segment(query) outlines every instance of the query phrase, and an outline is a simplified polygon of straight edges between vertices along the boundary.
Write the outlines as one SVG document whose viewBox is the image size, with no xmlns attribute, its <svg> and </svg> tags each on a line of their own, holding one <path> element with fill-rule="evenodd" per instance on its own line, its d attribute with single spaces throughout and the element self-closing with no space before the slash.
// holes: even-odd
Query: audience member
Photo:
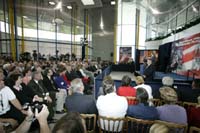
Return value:
<svg viewBox="0 0 200 133">
<path fill-rule="evenodd" d="M 33 73 L 32 79 L 28 84 L 29 88 L 34 92 L 34 94 L 38 96 L 41 100 L 40 102 L 46 102 L 47 105 L 50 112 L 49 117 L 48 119 L 51 120 L 53 119 L 54 113 L 53 107 L 55 104 L 54 105 L 55 99 L 54 97 L 52 101 L 52 97 L 49 96 L 49 93 L 44 85 L 42 81 L 42 77 L 41 72 L 37 71 L 36 71 L 34 72 Z"/>
<path fill-rule="evenodd" d="M 156 123 L 152 125 L 150 129 L 149 133 L 169 133 L 169 128 L 165 125 L 157 123 Z"/>
<path fill-rule="evenodd" d="M 67 95 L 67 93 L 65 89 L 57 89 L 54 84 L 54 82 L 52 78 L 53 74 L 53 72 L 50 68 L 46 68 L 44 72 L 43 81 L 43 83 L 47 89 L 50 93 L 51 94 L 55 97 L 56 97 L 56 113 L 64 113 L 64 110 L 63 110 L 65 99 Z"/>
<path fill-rule="evenodd" d="M 59 65 L 58 67 L 57 74 L 59 75 L 54 76 L 54 80 L 56 84 L 57 88 L 64 89 L 67 91 L 68 91 L 69 84 L 66 82 L 69 82 L 65 79 L 63 79 L 67 76 L 65 75 L 66 69 L 64 65 Z"/>
<path fill-rule="evenodd" d="M 137 93 L 136 97 L 139 103 L 136 105 L 129 105 L 127 112 L 127 115 L 130 116 L 140 119 L 150 120 L 154 120 L 158 119 L 158 113 L 155 107 L 150 107 L 148 103 L 148 95 L 147 91 L 143 88 L 137 88 Z"/>
<path fill-rule="evenodd" d="M 4 85 L 4 77 L 3 72 L 4 71 L 0 70 L 0 118 L 12 118 L 16 120 L 20 123 L 23 121 L 24 117 L 21 104 L 20 103 L 13 92 L 9 87 Z"/>
<path fill-rule="evenodd" d="M 151 86 L 145 84 L 144 80 L 142 76 L 137 76 L 135 81 L 137 85 L 138 86 L 133 87 L 137 89 L 138 88 L 144 88 L 148 94 L 148 100 L 153 98 L 152 94 L 152 90 Z M 152 105 L 152 103 L 148 103 L 151 105 Z"/>
<path fill-rule="evenodd" d="M 129 76 L 125 75 L 124 77 L 123 75 L 122 81 L 122 85 L 118 88 L 117 93 L 119 96 L 130 96 L 135 97 L 136 95 L 136 89 L 130 85 L 131 83 L 131 78 Z"/>
<path fill-rule="evenodd" d="M 103 87 L 108 79 L 109 80 L 112 82 L 113 82 L 114 85 L 114 82 L 111 76 L 109 75 L 108 75 L 104 77 L 102 83 L 102 85 L 99 89 L 98 93 L 98 97 L 101 95 L 105 95 L 104 90 L 103 92 Z M 114 87 L 115 91 L 116 91 L 115 85 Z"/>
<path fill-rule="evenodd" d="M 75 112 L 68 112 L 67 114 L 63 116 L 60 120 L 58 120 L 53 129 L 52 133 L 84 133 L 88 132 L 86 130 L 84 119 L 82 119 L 79 113 Z"/>
<path fill-rule="evenodd" d="M 200 79 L 194 79 L 192 83 L 192 89 L 188 90 L 184 89 L 179 89 L 180 96 L 180 100 L 182 101 L 191 102 L 197 103 L 198 101 L 197 102 L 197 97 L 200 96 Z"/>
<path fill-rule="evenodd" d="M 87 114 L 97 114 L 96 104 L 93 96 L 91 95 L 85 95 L 83 94 L 84 88 L 84 87 L 83 83 L 81 79 L 78 78 L 71 81 L 71 86 L 69 90 L 70 92 L 71 90 L 72 95 L 70 95 L 67 97 L 65 101 L 65 105 L 68 111 L 71 112 L 77 112 Z"/>
<path fill-rule="evenodd" d="M 22 79 L 21 74 L 15 73 L 12 74 L 8 77 L 10 78 L 7 78 L 9 84 L 7 84 L 12 90 L 16 96 L 19 101 L 22 105 L 26 103 L 31 103 L 33 100 L 33 98 L 26 95 L 28 90 L 26 88 L 22 88 L 25 87 L 21 85 L 22 81 Z"/>
<path fill-rule="evenodd" d="M 42 110 L 39 112 L 38 112 L 37 108 L 34 115 L 33 113 L 31 109 L 31 108 L 30 106 L 26 112 L 26 116 L 27 115 L 23 122 L 22 122 L 16 130 L 11 133 L 26 133 L 28 132 L 33 121 L 34 121 L 34 117 L 35 115 L 35 117 L 38 121 L 40 126 L 40 133 L 51 133 L 49 126 L 48 128 L 47 118 L 49 114 L 49 112 L 46 106 L 43 104 Z"/>
<path fill-rule="evenodd" d="M 161 96 L 161 97 L 164 101 L 167 104 L 157 107 L 157 108 L 159 116 L 159 119 L 165 121 L 172 122 L 180 124 L 187 124 L 187 117 L 186 110 L 182 107 L 178 105 L 174 104 L 177 102 L 178 98 L 176 93 L 172 88 L 164 86 L 159 89 Z"/>
<path fill-rule="evenodd" d="M 162 79 L 162 86 L 165 86 L 170 87 L 175 90 L 178 96 L 179 98 L 179 96 L 178 93 L 179 94 L 177 90 L 177 88 L 173 88 L 174 80 L 172 77 L 168 76 L 164 76 Z M 159 89 L 158 89 L 154 91 L 154 98 L 160 99 L 161 98 L 160 95 Z"/>
<path fill-rule="evenodd" d="M 106 80 L 104 84 L 103 88 L 105 95 L 102 95 L 98 97 L 97 102 L 97 106 L 98 112 L 100 116 L 111 117 L 117 118 L 118 117 L 124 117 L 126 113 L 128 107 L 128 103 L 125 97 L 119 96 L 116 93 L 114 88 L 114 84 L 112 80 Z M 120 128 L 121 130 L 122 126 L 120 123 Z M 115 132 L 117 127 L 115 125 Z M 110 129 L 103 129 L 106 130 L 112 130 Z M 100 122 L 102 122 L 101 120 Z"/>
<path fill-rule="evenodd" d="M 165 86 L 172 87 L 174 83 L 174 79 L 172 77 L 166 76 L 162 78 L 162 82 L 163 86 Z"/>
</svg>

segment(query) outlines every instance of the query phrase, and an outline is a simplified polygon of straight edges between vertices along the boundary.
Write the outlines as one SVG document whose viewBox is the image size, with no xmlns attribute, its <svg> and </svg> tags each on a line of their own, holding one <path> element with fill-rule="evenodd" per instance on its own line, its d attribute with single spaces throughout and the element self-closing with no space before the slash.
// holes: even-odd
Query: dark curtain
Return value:
<svg viewBox="0 0 200 133">
<path fill-rule="evenodd" d="M 137 71 L 141 70 L 140 69 L 140 61 L 139 63 L 140 55 L 140 50 L 136 49 L 135 53 L 136 51 L 135 56 L 135 66 Z"/>
<path fill-rule="evenodd" d="M 170 63 L 171 49 L 172 42 L 168 42 L 170 43 L 167 43 L 163 45 L 159 46 L 158 59 L 158 70 L 162 72 L 166 72 L 167 67 Z"/>
</svg>

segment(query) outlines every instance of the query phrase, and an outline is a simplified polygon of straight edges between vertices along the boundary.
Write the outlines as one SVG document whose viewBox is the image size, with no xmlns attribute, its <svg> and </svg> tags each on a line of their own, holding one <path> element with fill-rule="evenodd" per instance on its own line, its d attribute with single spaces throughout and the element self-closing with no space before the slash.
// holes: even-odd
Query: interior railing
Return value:
<svg viewBox="0 0 200 133">
<path fill-rule="evenodd" d="M 149 34 L 146 36 L 147 40 L 151 38 L 152 39 L 166 37 L 175 32 L 176 33 L 182 29 L 186 29 L 189 24 L 195 21 L 200 18 L 200 0 L 195 0 L 189 4 L 184 8 L 177 13 L 172 17 L 170 17 L 167 21 L 157 24 L 151 24 L 147 25 L 147 31 Z M 148 30 L 149 30 L 150 30 L 149 33 Z"/>
</svg>

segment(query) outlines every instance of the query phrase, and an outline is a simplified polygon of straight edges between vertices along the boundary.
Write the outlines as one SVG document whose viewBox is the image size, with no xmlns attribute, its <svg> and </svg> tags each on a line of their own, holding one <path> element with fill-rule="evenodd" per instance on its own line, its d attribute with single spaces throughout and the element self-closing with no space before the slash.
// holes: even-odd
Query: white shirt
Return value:
<svg viewBox="0 0 200 133">
<path fill-rule="evenodd" d="M 118 117 L 124 117 L 126 113 L 128 107 L 128 103 L 125 97 L 119 96 L 114 92 L 109 94 L 99 96 L 97 100 L 97 106 L 98 112 L 100 116 L 111 117 L 117 118 Z M 116 132 L 117 126 L 118 123 L 114 123 L 116 124 L 115 129 Z M 122 129 L 122 124 L 121 122 L 119 130 L 120 129 Z M 106 127 L 106 130 L 108 130 L 108 127 Z M 113 125 L 113 123 L 109 123 L 112 125 Z M 102 120 L 101 123 L 103 122 Z M 111 125 L 110 127 L 112 127 Z"/>
<path fill-rule="evenodd" d="M 16 97 L 14 93 L 13 92 L 9 87 L 6 86 L 0 90 L 0 115 L 2 115 L 6 113 L 6 112 L 10 110 L 10 106 L 9 101 L 16 99 Z"/>
<path fill-rule="evenodd" d="M 82 69 L 79 69 L 79 70 L 84 78 L 85 77 L 87 76 Z"/>
<path fill-rule="evenodd" d="M 151 99 L 153 98 L 152 94 L 152 90 L 151 86 L 143 84 L 139 85 L 133 88 L 136 88 L 134 89 L 140 88 L 144 88 L 147 92 L 150 100 Z"/>
</svg>

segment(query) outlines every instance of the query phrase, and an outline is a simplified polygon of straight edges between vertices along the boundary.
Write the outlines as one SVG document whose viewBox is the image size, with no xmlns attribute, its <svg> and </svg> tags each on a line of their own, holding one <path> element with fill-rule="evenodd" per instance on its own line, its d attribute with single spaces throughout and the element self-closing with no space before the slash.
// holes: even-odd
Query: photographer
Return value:
<svg viewBox="0 0 200 133">
<path fill-rule="evenodd" d="M 34 115 L 35 117 L 38 121 L 40 126 L 40 133 L 50 133 L 50 130 L 48 126 L 47 119 L 47 118 L 49 114 L 49 112 L 46 105 L 43 104 L 42 107 L 42 109 L 39 113 L 37 107 L 35 110 L 35 114 L 33 114 L 33 113 L 30 106 L 29 105 L 27 112 L 26 110 L 26 115 L 27 115 L 25 119 L 16 130 L 11 133 L 27 133 L 31 125 L 34 120 Z"/>
</svg>

